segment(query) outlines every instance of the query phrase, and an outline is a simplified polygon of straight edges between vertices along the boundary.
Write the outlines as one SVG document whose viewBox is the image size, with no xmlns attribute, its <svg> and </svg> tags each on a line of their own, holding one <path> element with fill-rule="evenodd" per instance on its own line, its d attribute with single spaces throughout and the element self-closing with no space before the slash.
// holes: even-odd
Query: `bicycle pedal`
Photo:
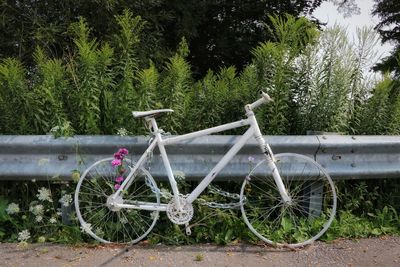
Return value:
<svg viewBox="0 0 400 267">
<path fill-rule="evenodd" d="M 185 225 L 186 235 L 189 236 L 191 235 L 191 230 L 187 222 Z"/>
</svg>

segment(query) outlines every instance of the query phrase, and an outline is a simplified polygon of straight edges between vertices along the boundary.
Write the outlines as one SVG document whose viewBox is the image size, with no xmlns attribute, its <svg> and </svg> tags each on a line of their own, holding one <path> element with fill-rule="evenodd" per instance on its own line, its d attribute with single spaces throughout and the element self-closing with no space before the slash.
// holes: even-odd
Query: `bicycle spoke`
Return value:
<svg viewBox="0 0 400 267">
<path fill-rule="evenodd" d="M 310 243 L 322 235 L 327 229 L 331 223 L 336 210 L 336 194 L 332 181 L 322 167 L 311 159 L 301 155 L 287 153 L 276 155 L 276 166 L 286 190 L 292 201 L 285 203 L 282 200 L 274 179 L 271 174 L 264 176 L 259 175 L 259 173 L 270 173 L 263 170 L 269 170 L 265 162 L 259 164 L 247 175 L 252 178 L 245 181 L 242 186 L 240 196 L 243 201 L 241 208 L 245 222 L 249 227 L 251 231 L 264 241 L 271 244 L 288 244 L 291 246 L 299 246 Z M 305 226 L 315 220 L 320 222 L 314 226 L 306 228 Z M 315 209 L 322 209 L 315 213 Z M 253 173 L 257 173 L 256 177 Z"/>
<path fill-rule="evenodd" d="M 76 195 L 78 196 L 77 215 L 82 225 L 90 225 L 91 230 L 88 231 L 91 236 L 102 242 L 128 243 L 137 242 L 145 237 L 149 231 L 153 228 L 158 217 L 158 212 L 154 212 L 156 216 L 152 216 L 153 211 L 134 209 L 117 208 L 118 206 L 109 206 L 114 208 L 110 209 L 106 201 L 112 201 L 107 198 L 114 193 L 115 178 L 119 175 L 124 176 L 128 175 L 128 166 L 123 174 L 119 173 L 111 164 L 112 158 L 102 160 L 92 165 L 83 175 L 78 184 Z M 156 185 L 153 179 L 147 171 L 143 170 L 138 170 L 144 179 L 135 179 L 131 181 L 130 187 L 124 190 L 122 194 L 114 199 L 116 204 L 129 203 L 129 201 L 135 201 L 145 203 L 159 204 L 160 195 L 152 191 L 152 189 L 145 183 L 145 179 L 154 188 Z M 130 164 L 129 160 L 123 159 L 128 162 L 123 164 Z"/>
</svg>

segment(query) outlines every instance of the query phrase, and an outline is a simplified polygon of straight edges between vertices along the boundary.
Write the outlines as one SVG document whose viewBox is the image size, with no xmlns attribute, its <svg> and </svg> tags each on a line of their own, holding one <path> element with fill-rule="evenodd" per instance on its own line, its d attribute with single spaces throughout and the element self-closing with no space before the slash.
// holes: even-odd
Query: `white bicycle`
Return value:
<svg viewBox="0 0 400 267">
<path fill-rule="evenodd" d="M 241 187 L 239 205 L 245 222 L 252 232 L 262 240 L 272 245 L 296 247 L 306 245 L 317 239 L 328 229 L 334 218 L 337 202 L 335 187 L 328 173 L 315 161 L 303 155 L 288 153 L 274 155 L 268 143 L 266 143 L 261 133 L 253 109 L 272 100 L 266 93 L 261 92 L 262 97 L 253 103 L 245 106 L 246 119 L 199 131 L 178 136 L 163 136 L 156 122 L 156 117 L 172 111 L 168 109 L 132 113 L 135 118 L 143 118 L 153 137 L 147 149 L 137 162 L 124 158 L 120 161 L 121 165 L 113 166 L 115 158 L 108 158 L 97 161 L 84 171 L 77 185 L 75 193 L 75 209 L 83 230 L 100 242 L 110 243 L 135 243 L 143 239 L 154 227 L 161 211 L 166 212 L 168 217 L 173 223 L 187 226 L 193 215 L 193 203 L 227 164 L 245 144 L 249 139 L 254 137 L 258 144 L 264 159 L 256 165 L 245 178 Z M 246 126 L 247 130 L 214 167 L 201 181 L 189 195 L 182 195 L 179 191 L 166 151 L 164 147 L 185 140 Z M 172 197 L 168 203 L 161 203 L 160 192 L 154 179 L 144 165 L 156 147 L 159 149 L 172 191 Z M 116 175 L 121 183 L 116 186 Z"/>
</svg>

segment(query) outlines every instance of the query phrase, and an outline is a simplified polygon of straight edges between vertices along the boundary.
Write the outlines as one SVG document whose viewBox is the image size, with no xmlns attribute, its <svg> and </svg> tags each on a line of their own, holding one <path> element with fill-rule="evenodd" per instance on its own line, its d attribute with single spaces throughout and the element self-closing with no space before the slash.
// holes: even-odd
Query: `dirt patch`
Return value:
<svg viewBox="0 0 400 267">
<path fill-rule="evenodd" d="M 267 246 L 256 246 L 245 244 L 241 244 L 222 246 L 209 245 L 179 246 L 150 245 L 142 244 L 131 246 L 100 245 L 94 247 L 82 246 L 69 246 L 46 244 L 34 244 L 24 248 L 14 244 L 0 244 L 0 266 L 189 266 L 193 267 L 200 266 L 323 266 L 400 266 L 400 237 L 396 236 L 353 240 L 340 240 L 330 243 L 317 242 L 304 248 L 295 250 L 275 248 Z"/>
</svg>

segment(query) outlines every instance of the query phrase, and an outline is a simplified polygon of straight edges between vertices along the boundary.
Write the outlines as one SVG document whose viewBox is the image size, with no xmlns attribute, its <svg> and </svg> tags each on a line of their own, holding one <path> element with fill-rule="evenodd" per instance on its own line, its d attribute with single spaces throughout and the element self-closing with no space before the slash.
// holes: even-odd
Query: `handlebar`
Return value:
<svg viewBox="0 0 400 267">
<path fill-rule="evenodd" d="M 256 101 L 251 104 L 246 105 L 246 110 L 251 111 L 249 110 L 253 110 L 263 104 L 273 101 L 271 97 L 266 93 L 261 91 L 260 93 L 262 97 Z"/>
</svg>

